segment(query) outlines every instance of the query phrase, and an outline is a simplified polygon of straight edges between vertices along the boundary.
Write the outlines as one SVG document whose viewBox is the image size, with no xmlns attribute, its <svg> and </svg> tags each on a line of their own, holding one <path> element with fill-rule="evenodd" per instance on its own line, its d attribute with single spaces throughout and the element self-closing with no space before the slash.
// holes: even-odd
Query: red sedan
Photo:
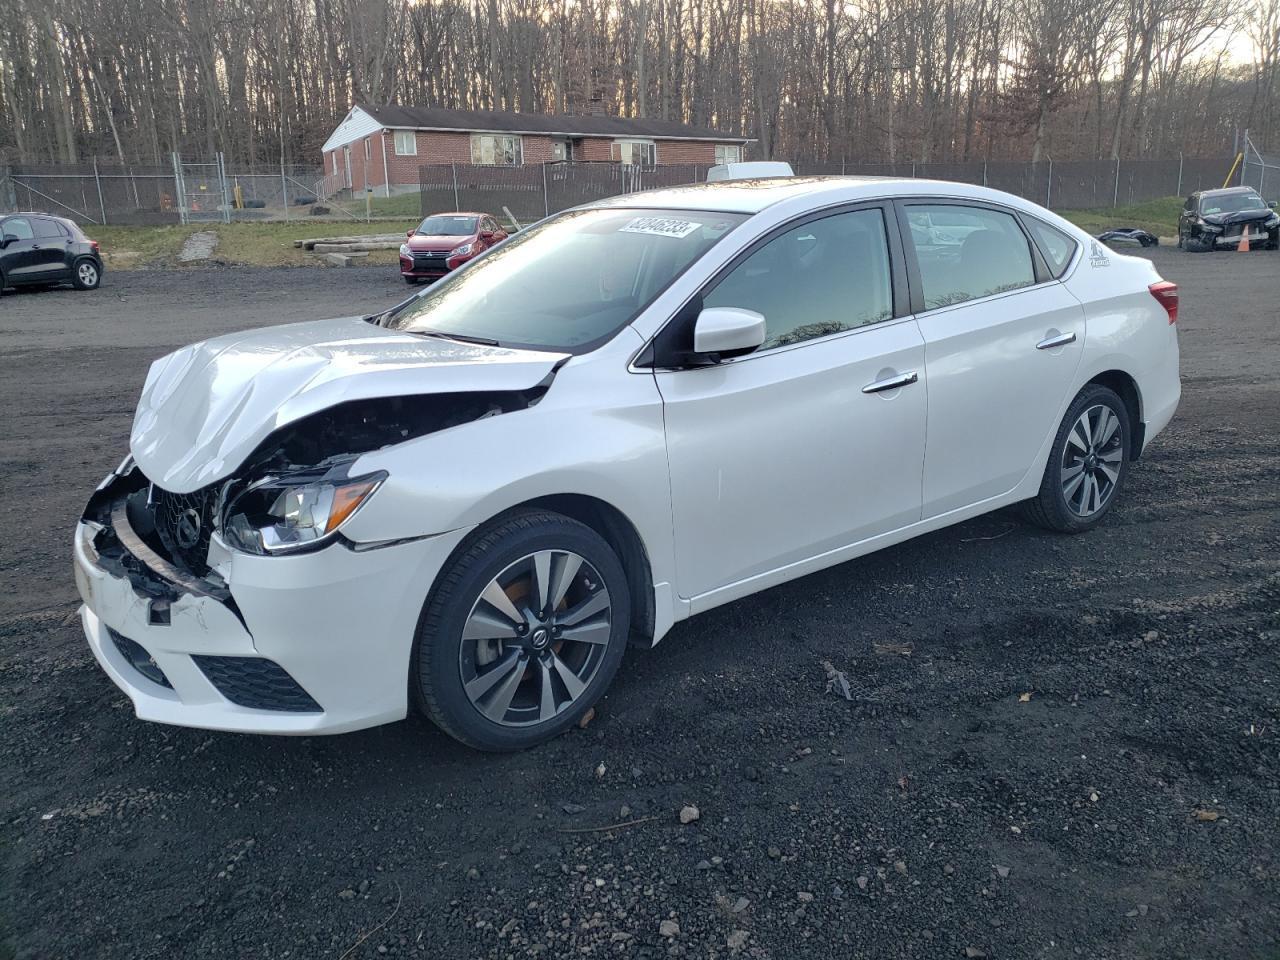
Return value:
<svg viewBox="0 0 1280 960">
<path fill-rule="evenodd" d="M 472 212 L 436 213 L 427 217 L 415 229 L 408 232 L 406 243 L 402 244 L 399 252 L 400 272 L 405 281 L 411 285 L 440 278 L 508 236 L 507 232 L 489 215 Z"/>
</svg>

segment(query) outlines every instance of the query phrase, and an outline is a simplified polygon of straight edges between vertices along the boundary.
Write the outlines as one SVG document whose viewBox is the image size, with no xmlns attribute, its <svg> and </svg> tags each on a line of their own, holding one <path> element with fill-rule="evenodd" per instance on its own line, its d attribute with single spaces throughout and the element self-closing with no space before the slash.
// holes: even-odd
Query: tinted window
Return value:
<svg viewBox="0 0 1280 960">
<path fill-rule="evenodd" d="M 703 307 L 738 307 L 762 312 L 766 320 L 766 337 L 762 350 L 828 335 L 888 319 L 892 313 L 890 269 L 883 214 L 877 209 L 846 212 L 806 223 L 774 237 L 739 264 L 704 297 Z"/>
<path fill-rule="evenodd" d="M 945 205 L 911 205 L 908 209 L 911 242 L 915 248 L 920 270 L 926 310 L 1029 286 L 1035 283 L 1033 261 L 1027 239 L 1013 215 L 985 208 Z"/>
<path fill-rule="evenodd" d="M 495 340 L 505 345 L 587 350 L 631 321 L 676 277 L 746 217 L 736 214 L 693 211 L 606 208 L 570 211 L 514 235 L 481 258 L 437 284 L 388 318 L 386 325 L 399 330 Z"/>
<path fill-rule="evenodd" d="M 35 238 L 55 238 L 60 240 L 65 239 L 66 235 L 60 226 L 54 221 L 41 218 L 34 218 L 32 222 Z"/>
<path fill-rule="evenodd" d="M 32 227 L 27 218 L 19 217 L 6 219 L 3 223 L 3 231 L 5 236 L 14 236 L 21 240 L 28 240 L 33 238 L 33 232 Z"/>
<path fill-rule="evenodd" d="M 1043 254 L 1052 275 L 1056 279 L 1062 277 L 1074 254 L 1077 244 L 1070 236 L 1054 227 L 1033 218 L 1025 217 L 1024 221 Z"/>
</svg>

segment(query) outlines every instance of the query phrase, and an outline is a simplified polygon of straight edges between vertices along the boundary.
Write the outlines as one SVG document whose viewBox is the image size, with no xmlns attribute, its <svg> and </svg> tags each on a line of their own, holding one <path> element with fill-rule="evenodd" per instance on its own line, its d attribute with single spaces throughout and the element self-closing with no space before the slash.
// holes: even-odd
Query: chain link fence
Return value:
<svg viewBox="0 0 1280 960">
<path fill-rule="evenodd" d="M 881 176 L 936 179 L 981 185 L 1007 192 L 1057 210 L 1098 209 L 1135 204 L 1172 196 L 1185 196 L 1197 190 L 1221 186 L 1232 168 L 1232 158 L 1175 158 L 1164 160 L 1045 161 L 1038 163 L 997 162 L 966 162 L 874 164 L 858 163 L 793 163 L 796 174 Z"/>
<path fill-rule="evenodd" d="M 186 161 L 175 154 L 168 165 L 58 164 L 0 166 L 0 212 L 42 210 L 67 216 L 84 224 L 164 224 L 213 220 L 294 219 L 317 214 L 358 218 L 342 205 L 321 206 L 331 191 L 321 168 L 310 166 L 228 167 L 219 155 L 211 160 Z M 990 186 L 1058 210 L 1099 209 L 1138 203 L 1224 185 L 1234 158 L 1176 158 L 1166 160 L 914 163 L 794 163 L 797 175 L 863 175 L 939 179 Z M 488 167 L 459 163 L 422 165 L 419 169 L 420 208 L 424 215 L 444 209 L 472 209 L 498 215 L 508 212 L 523 223 L 602 197 L 705 180 L 705 165 L 626 166 L 616 163 L 569 161 L 516 167 Z M 1234 182 L 1251 184 L 1266 196 L 1280 194 L 1280 157 L 1263 155 L 1246 136 L 1243 161 Z"/>
<path fill-rule="evenodd" d="M 317 186 L 323 176 L 318 166 L 228 167 L 219 154 L 211 160 L 188 161 L 175 154 L 164 165 L 125 165 L 94 162 L 82 164 L 28 164 L 0 167 L 0 213 L 31 209 L 61 215 L 83 224 L 107 224 L 156 225 L 194 222 L 292 218 L 306 216 L 317 201 Z"/>
<path fill-rule="evenodd" d="M 1280 154 L 1265 154 L 1252 139 L 1248 131 L 1245 131 L 1241 171 L 1241 184 L 1253 187 L 1265 200 L 1276 200 L 1280 195 Z"/>
<path fill-rule="evenodd" d="M 653 188 L 688 184 L 705 178 L 706 167 L 696 165 L 667 165 L 647 167 L 604 162 L 563 161 L 515 167 L 493 167 L 454 163 L 419 166 L 421 211 L 423 216 L 445 209 L 478 211 L 499 215 L 506 213 L 525 223 L 571 207 L 612 196 Z"/>
</svg>

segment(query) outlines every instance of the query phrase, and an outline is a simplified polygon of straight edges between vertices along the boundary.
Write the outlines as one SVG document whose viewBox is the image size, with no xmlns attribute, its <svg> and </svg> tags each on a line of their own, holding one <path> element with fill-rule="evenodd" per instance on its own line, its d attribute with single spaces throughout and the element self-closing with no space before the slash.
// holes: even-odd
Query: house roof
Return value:
<svg viewBox="0 0 1280 960">
<path fill-rule="evenodd" d="M 488 132 L 582 136 L 628 137 L 674 140 L 710 140 L 726 143 L 748 143 L 752 138 L 669 120 L 602 116 L 557 115 L 402 106 L 393 104 L 378 107 L 359 103 L 356 108 L 372 116 L 382 127 L 471 132 Z"/>
</svg>

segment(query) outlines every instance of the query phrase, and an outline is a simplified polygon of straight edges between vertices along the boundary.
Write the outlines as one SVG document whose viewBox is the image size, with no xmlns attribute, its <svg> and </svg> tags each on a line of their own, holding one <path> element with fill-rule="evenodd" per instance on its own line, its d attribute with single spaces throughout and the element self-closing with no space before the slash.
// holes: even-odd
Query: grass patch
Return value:
<svg viewBox="0 0 1280 960">
<path fill-rule="evenodd" d="M 100 242 L 107 269 L 113 270 L 179 266 L 178 256 L 187 237 L 196 232 L 207 230 L 218 234 L 219 240 L 212 257 L 213 261 L 260 266 L 314 265 L 320 262 L 316 256 L 292 245 L 295 240 L 328 236 L 360 236 L 403 233 L 418 223 L 416 216 L 413 220 L 373 222 L 306 221 L 286 222 L 203 223 L 183 226 L 93 226 L 86 229 L 87 235 Z M 363 262 L 374 264 L 397 262 L 396 250 L 370 252 Z"/>
<path fill-rule="evenodd" d="M 372 217 L 399 217 L 412 219 L 416 222 L 421 220 L 421 194 L 417 191 L 387 197 L 371 197 L 369 208 Z M 366 212 L 365 202 L 362 196 L 348 201 L 329 201 L 326 205 L 334 209 L 343 209 L 355 216 L 363 218 Z"/>
<path fill-rule="evenodd" d="M 1178 220 L 1184 201 L 1181 197 L 1167 197 L 1138 204 L 1090 210 L 1057 211 L 1066 219 L 1090 233 L 1095 235 L 1108 229 L 1120 227 L 1137 227 L 1163 237 L 1176 236 Z"/>
</svg>

